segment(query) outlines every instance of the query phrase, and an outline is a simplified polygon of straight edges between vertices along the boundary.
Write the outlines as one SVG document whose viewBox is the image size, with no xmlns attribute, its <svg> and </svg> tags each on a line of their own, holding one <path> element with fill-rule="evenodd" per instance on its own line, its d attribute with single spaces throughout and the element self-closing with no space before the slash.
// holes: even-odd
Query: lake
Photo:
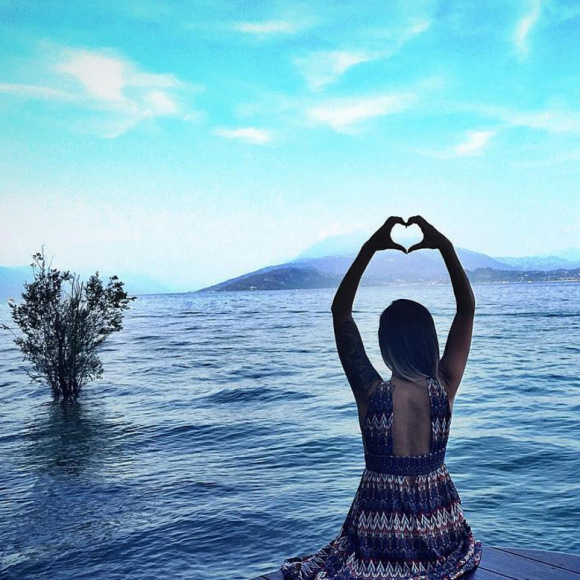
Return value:
<svg viewBox="0 0 580 580">
<path fill-rule="evenodd" d="M 14 580 L 148 579 L 245 580 L 279 566 L 283 558 L 317 550 L 336 536 L 354 496 L 365 465 L 355 402 L 336 353 L 330 309 L 334 289 L 289 291 L 139 296 L 126 316 L 123 331 L 112 337 L 102 351 L 104 378 L 87 385 L 77 405 L 52 403 L 48 386 L 31 383 L 22 370 L 21 358 L 8 333 L 0 333 L 0 460 L 0 578 Z M 477 539 L 486 544 L 580 553 L 580 284 L 574 283 L 473 285 L 477 307 L 470 359 L 455 403 L 446 463 L 462 499 L 464 511 Z M 394 299 L 404 297 L 422 302 L 434 314 L 442 352 L 455 307 L 451 285 L 361 288 L 353 310 L 370 357 L 383 378 L 391 377 L 378 352 L 377 331 L 380 312 Z M 0 307 L 0 322 L 10 322 L 6 303 Z"/>
</svg>

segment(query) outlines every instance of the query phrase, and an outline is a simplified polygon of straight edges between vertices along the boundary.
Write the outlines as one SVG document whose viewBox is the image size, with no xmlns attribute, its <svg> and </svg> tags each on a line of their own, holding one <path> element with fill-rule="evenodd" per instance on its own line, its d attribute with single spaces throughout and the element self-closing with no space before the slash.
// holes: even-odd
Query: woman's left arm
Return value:
<svg viewBox="0 0 580 580">
<path fill-rule="evenodd" d="M 405 224 L 401 217 L 390 217 L 385 223 L 368 241 L 364 243 L 353 263 L 345 275 L 337 291 L 331 307 L 335 337 L 338 353 L 345 373 L 356 398 L 364 397 L 376 382 L 382 380 L 380 376 L 368 358 L 357 326 L 352 316 L 352 308 L 354 300 L 360 281 L 365 270 L 376 251 L 387 249 L 397 249 L 406 253 L 406 249 L 402 246 L 393 242 L 390 233 L 393 226 L 397 223 Z"/>
</svg>

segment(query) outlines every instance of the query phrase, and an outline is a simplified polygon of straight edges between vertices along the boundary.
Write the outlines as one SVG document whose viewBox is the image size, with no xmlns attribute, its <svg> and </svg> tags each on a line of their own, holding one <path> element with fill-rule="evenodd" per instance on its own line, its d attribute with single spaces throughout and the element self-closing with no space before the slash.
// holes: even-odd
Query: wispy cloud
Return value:
<svg viewBox="0 0 580 580">
<path fill-rule="evenodd" d="M 91 121 L 91 126 L 104 137 L 115 138 L 147 119 L 169 116 L 191 121 L 199 117 L 199 113 L 187 109 L 181 102 L 180 92 L 192 89 L 171 74 L 159 74 L 143 71 L 128 59 L 108 51 L 66 48 L 56 51 L 48 71 L 40 71 L 43 75 L 48 72 L 53 74 L 48 85 L 21 84 L 0 84 L 0 92 L 27 99 L 47 99 L 72 102 L 77 106 L 99 112 L 103 115 L 101 124 Z"/>
<path fill-rule="evenodd" d="M 576 132 L 580 131 L 580 114 L 576 111 L 544 110 L 546 111 L 532 112 L 530 113 L 513 111 L 505 120 L 512 125 L 524 126 L 529 128 L 543 130 L 554 133 Z"/>
<path fill-rule="evenodd" d="M 531 111 L 524 111 L 508 107 L 491 105 L 471 104 L 467 104 L 460 107 L 464 110 L 469 110 L 481 115 L 493 118 L 502 121 L 505 125 L 515 127 L 523 127 L 545 131 L 551 133 L 573 133 L 580 132 L 580 112 L 566 108 L 549 108 L 541 110 Z"/>
<path fill-rule="evenodd" d="M 290 35 L 295 34 L 308 26 L 307 22 L 303 22 L 288 20 L 266 20 L 268 21 L 250 22 L 239 22 L 234 25 L 234 29 L 241 32 L 257 36 Z"/>
<path fill-rule="evenodd" d="M 467 131 L 462 141 L 457 144 L 440 150 L 426 149 L 415 149 L 416 152 L 422 155 L 438 159 L 450 159 L 464 157 L 471 157 L 478 156 L 483 154 L 492 138 L 497 134 L 497 130 L 474 130 Z"/>
<path fill-rule="evenodd" d="M 518 21 L 515 30 L 513 40 L 514 46 L 520 58 L 525 58 L 529 51 L 528 38 L 532 30 L 540 18 L 542 5 L 543 0 L 530 0 L 530 10 L 525 16 Z"/>
<path fill-rule="evenodd" d="M 371 34 L 367 37 L 363 35 L 358 46 L 343 47 L 335 50 L 327 50 L 313 51 L 306 55 L 295 59 L 294 63 L 304 77 L 309 87 L 313 90 L 319 90 L 337 81 L 349 70 L 357 65 L 373 61 L 389 58 L 398 52 L 408 42 L 430 28 L 432 22 L 427 19 L 421 19 L 413 22 L 402 30 L 397 32 L 390 38 L 385 38 L 381 35 Z"/>
<path fill-rule="evenodd" d="M 411 107 L 418 100 L 417 95 L 410 93 L 402 94 L 387 94 L 376 96 L 360 98 L 349 98 L 330 100 L 307 109 L 308 118 L 318 124 L 324 124 L 339 132 L 350 132 L 355 126 L 364 121 L 373 118 L 399 113 Z"/>
<path fill-rule="evenodd" d="M 223 128 L 219 128 L 214 131 L 216 135 L 224 138 L 238 140 L 255 145 L 264 145 L 268 143 L 272 140 L 272 135 L 269 131 L 252 127 L 244 127 L 242 128 L 231 129 Z"/>
<path fill-rule="evenodd" d="M 305 57 L 296 59 L 295 63 L 306 80 L 310 88 L 314 90 L 320 89 L 334 82 L 351 68 L 356 65 L 378 59 L 382 56 L 381 52 L 346 50 L 336 50 L 334 51 L 323 51 L 315 52 Z"/>
<path fill-rule="evenodd" d="M 125 59 L 96 51 L 78 50 L 71 50 L 63 61 L 55 65 L 54 69 L 80 85 L 86 96 L 92 99 L 103 107 L 123 116 L 120 125 L 122 132 L 148 118 L 171 116 L 186 118 L 188 116 L 178 103 L 176 91 L 182 84 L 173 74 L 157 74 L 138 70 L 134 64 Z"/>
<path fill-rule="evenodd" d="M 468 132 L 465 140 L 456 146 L 455 146 L 454 151 L 457 156 L 473 156 L 480 155 L 484 150 L 492 138 L 495 134 L 495 131 L 472 131 Z"/>
<path fill-rule="evenodd" d="M 0 93 L 9 94 L 23 98 L 57 100 L 66 100 L 71 101 L 76 99 L 77 97 L 73 94 L 47 86 L 27 84 L 7 83 L 0 83 Z"/>
</svg>

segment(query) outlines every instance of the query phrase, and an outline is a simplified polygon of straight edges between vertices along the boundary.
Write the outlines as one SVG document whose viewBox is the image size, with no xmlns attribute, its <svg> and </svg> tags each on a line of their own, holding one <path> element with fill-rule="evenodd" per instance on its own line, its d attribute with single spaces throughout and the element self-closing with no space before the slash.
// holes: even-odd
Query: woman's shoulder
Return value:
<svg viewBox="0 0 580 580">
<path fill-rule="evenodd" d="M 450 409 L 452 410 L 454 400 L 454 396 L 450 395 L 451 391 L 449 385 L 446 380 L 442 373 L 438 372 L 434 378 L 438 382 L 442 389 L 442 391 L 445 395 L 449 402 Z"/>
</svg>

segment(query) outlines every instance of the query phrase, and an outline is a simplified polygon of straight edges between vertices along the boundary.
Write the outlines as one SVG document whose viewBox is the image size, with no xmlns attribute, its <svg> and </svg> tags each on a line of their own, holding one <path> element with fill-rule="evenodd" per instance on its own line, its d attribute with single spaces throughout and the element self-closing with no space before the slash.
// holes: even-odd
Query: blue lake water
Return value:
<svg viewBox="0 0 580 580">
<path fill-rule="evenodd" d="M 245 580 L 279 566 L 281 559 L 319 549 L 337 534 L 355 494 L 365 464 L 355 401 L 335 350 L 330 309 L 333 290 L 143 296 L 133 303 L 122 332 L 111 338 L 102 352 L 104 378 L 88 385 L 77 405 L 53 404 L 48 387 L 31 383 L 22 371 L 21 357 L 6 333 L 0 334 L 0 578 L 13 580 L 154 579 Z M 454 407 L 446 464 L 462 498 L 464 513 L 482 543 L 580 553 L 580 284 L 570 283 L 474 285 L 477 309 L 470 359 Z M 380 356 L 376 334 L 379 314 L 393 299 L 404 297 L 420 301 L 434 313 L 442 351 L 455 308 L 451 286 L 360 288 L 354 313 L 372 361 L 385 378 L 391 377 Z M 9 322 L 8 307 L 0 306 L 0 321 Z"/>
</svg>

